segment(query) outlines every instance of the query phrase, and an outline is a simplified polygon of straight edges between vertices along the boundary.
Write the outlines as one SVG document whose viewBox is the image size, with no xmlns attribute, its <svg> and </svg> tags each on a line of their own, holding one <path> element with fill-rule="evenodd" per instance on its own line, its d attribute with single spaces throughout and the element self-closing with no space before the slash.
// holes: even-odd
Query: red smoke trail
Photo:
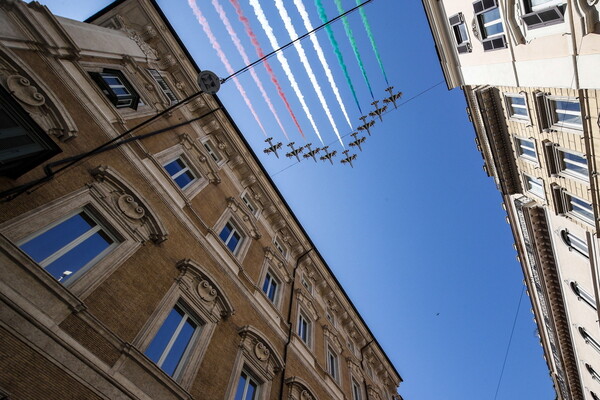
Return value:
<svg viewBox="0 0 600 400">
<path fill-rule="evenodd" d="M 227 57 L 221 48 L 208 23 L 208 22 L 201 12 L 196 3 L 196 0 L 188 0 L 188 4 L 192 10 L 196 18 L 202 27 L 209 39 L 213 48 L 215 49 L 220 59 L 225 66 L 226 69 L 229 74 L 233 74 L 235 72 L 229 62 Z M 268 136 L 246 93 L 236 76 L 232 78 L 236 86 L 259 126 L 265 136 Z"/>
<path fill-rule="evenodd" d="M 234 7 L 239 19 L 243 24 L 250 39 L 256 51 L 258 57 L 261 58 L 265 56 L 265 54 L 256 36 L 251 27 L 248 19 L 244 15 L 238 0 L 230 0 L 230 2 Z M 284 102 L 286 107 L 299 131 L 303 138 L 306 138 L 289 103 L 274 73 L 268 61 L 265 59 L 263 63 L 272 81 L 276 88 L 279 95 Z"/>
<path fill-rule="evenodd" d="M 239 38 L 231 24 L 224 10 L 218 0 L 212 0 L 213 5 L 231 38 L 235 46 L 242 58 L 244 63 L 248 65 L 251 63 Z M 259 78 L 255 70 L 250 68 L 250 73 L 260 92 L 285 136 L 290 141 L 287 133 L 279 118 L 278 114 L 274 107 Z"/>
</svg>

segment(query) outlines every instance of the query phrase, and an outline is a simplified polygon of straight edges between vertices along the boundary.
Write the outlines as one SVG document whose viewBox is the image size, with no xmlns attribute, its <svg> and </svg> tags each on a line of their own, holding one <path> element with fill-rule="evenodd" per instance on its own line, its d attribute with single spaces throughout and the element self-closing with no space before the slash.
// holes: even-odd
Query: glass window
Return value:
<svg viewBox="0 0 600 400">
<path fill-rule="evenodd" d="M 352 400 L 362 400 L 361 388 L 359 384 L 353 379 L 352 380 Z"/>
<path fill-rule="evenodd" d="M 534 139 L 516 138 L 516 142 L 517 152 L 519 156 L 527 160 L 536 162 L 538 161 L 537 156 Z"/>
<path fill-rule="evenodd" d="M 235 253 L 236 249 L 237 249 L 242 237 L 238 231 L 238 230 L 231 222 L 227 222 L 219 235 L 221 239 L 230 250 Z"/>
<path fill-rule="evenodd" d="M 597 397 L 599 396 L 594 393 L 595 392 L 590 391 L 590 393 L 592 397 L 593 400 L 600 400 L 600 397 Z"/>
<path fill-rule="evenodd" d="M 140 101 L 139 95 L 133 89 L 121 71 L 108 69 L 104 69 L 103 72 L 90 72 L 90 74 L 103 92 L 114 105 L 118 108 L 131 108 L 136 109 Z"/>
<path fill-rule="evenodd" d="M 302 279 L 302 284 L 309 293 L 312 294 L 312 285 L 307 278 L 303 276 Z"/>
<path fill-rule="evenodd" d="M 218 151 L 217 152 L 213 145 L 211 141 L 207 141 L 203 143 L 203 145 L 207 152 L 214 161 L 218 163 L 221 161 L 221 158 Z"/>
<path fill-rule="evenodd" d="M 589 259 L 589 252 L 587 244 L 584 240 L 578 237 L 563 229 L 561 232 L 561 237 L 565 243 L 569 248 L 574 250 Z"/>
<path fill-rule="evenodd" d="M 275 248 L 279 251 L 281 255 L 285 258 L 287 254 L 287 251 L 284 245 L 281 244 L 278 239 L 275 239 L 274 244 Z"/>
<path fill-rule="evenodd" d="M 194 174 L 190 169 L 184 160 L 180 157 L 179 157 L 165 164 L 164 167 L 171 177 L 181 189 L 184 189 L 190 185 L 196 178 Z"/>
<path fill-rule="evenodd" d="M 570 194 L 566 194 L 567 205 L 569 212 L 575 216 L 584 220 L 589 223 L 594 223 L 594 214 L 592 204 Z"/>
<path fill-rule="evenodd" d="M 570 128 L 579 130 L 583 130 L 580 104 L 578 100 L 550 100 L 549 103 L 551 110 L 553 125 L 560 128 Z"/>
<path fill-rule="evenodd" d="M 570 285 L 571 288 L 578 298 L 582 300 L 596 310 L 597 308 L 596 304 L 596 300 L 594 296 L 585 290 L 576 282 L 571 282 Z"/>
<path fill-rule="evenodd" d="M 275 303 L 279 285 L 278 283 L 273 277 L 269 271 L 266 275 L 264 281 L 262 290 L 270 300 L 274 303 Z"/>
<path fill-rule="evenodd" d="M 592 377 L 594 379 L 600 381 L 600 376 L 594 369 L 590 364 L 587 363 L 585 364 L 586 368 Z"/>
<path fill-rule="evenodd" d="M 246 193 L 242 196 L 242 200 L 250 212 L 255 216 L 258 210 L 254 203 L 253 202 L 250 198 L 248 193 Z"/>
<path fill-rule="evenodd" d="M 595 350 L 600 352 L 600 343 L 590 336 L 588 332 L 583 327 L 579 327 L 578 330 L 581 335 L 586 342 L 587 343 L 591 345 Z"/>
<path fill-rule="evenodd" d="M 467 26 L 464 21 L 464 17 L 462 13 L 459 13 L 454 15 L 449 18 L 449 24 L 454 35 L 457 47 L 458 53 L 466 53 L 471 51 L 471 45 L 469 41 L 468 30 Z"/>
<path fill-rule="evenodd" d="M 524 173 L 524 177 L 526 185 L 526 190 L 531 193 L 541 198 L 545 199 L 545 194 L 544 190 L 543 179 L 535 178 Z"/>
<path fill-rule="evenodd" d="M 336 353 L 329 347 L 328 346 L 327 353 L 327 372 L 336 380 L 338 380 L 339 375 L 338 368 L 338 358 Z"/>
<path fill-rule="evenodd" d="M 563 149 L 558 150 L 558 154 L 560 165 L 560 170 L 566 174 L 585 181 L 589 180 L 588 164 L 585 156 L 576 154 Z"/>
<path fill-rule="evenodd" d="M 254 400 L 257 398 L 257 394 L 259 385 L 255 379 L 249 374 L 246 371 L 242 371 L 238 383 L 236 393 L 234 400 Z"/>
<path fill-rule="evenodd" d="M 515 119 L 528 121 L 529 119 L 527 104 L 526 100 L 524 96 L 514 95 L 506 95 L 507 106 L 508 106 L 509 117 Z"/>
<path fill-rule="evenodd" d="M 178 375 L 192 346 L 191 345 L 201 325 L 185 311 L 183 307 L 178 304 L 171 311 L 165 320 L 145 352 L 146 356 L 154 362 L 166 373 L 171 376 Z"/>
<path fill-rule="evenodd" d="M 157 83 L 163 93 L 170 100 L 170 104 L 174 104 L 178 102 L 177 98 L 165 80 L 160 74 L 157 70 L 152 69 L 148 69 L 150 74 Z"/>
<path fill-rule="evenodd" d="M 103 227 L 91 213 L 86 210 L 81 210 L 75 214 L 47 227 L 19 245 L 22 250 L 55 278 L 59 281 L 65 281 L 95 263 L 109 252 L 117 245 L 118 241 L 107 229 Z"/>
<path fill-rule="evenodd" d="M 483 37 L 484 39 L 493 37 L 499 35 L 503 33 L 503 26 L 502 21 L 498 7 L 497 7 L 479 14 L 480 27 L 481 26 Z"/>
<path fill-rule="evenodd" d="M 298 335 L 302 341 L 308 345 L 310 345 L 310 323 L 308 319 L 301 313 L 299 313 L 298 322 Z"/>
</svg>

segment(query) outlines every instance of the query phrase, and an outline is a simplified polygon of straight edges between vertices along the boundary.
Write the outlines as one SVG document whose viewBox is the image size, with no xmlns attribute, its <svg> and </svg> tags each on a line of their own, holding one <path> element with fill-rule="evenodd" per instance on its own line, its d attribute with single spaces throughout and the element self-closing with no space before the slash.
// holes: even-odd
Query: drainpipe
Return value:
<svg viewBox="0 0 600 400">
<path fill-rule="evenodd" d="M 292 283 L 291 287 L 289 303 L 287 317 L 287 322 L 289 327 L 288 332 L 288 338 L 284 348 L 283 361 L 283 367 L 281 373 L 281 380 L 279 394 L 280 392 L 279 399 L 283 400 L 283 394 L 285 378 L 285 374 L 287 362 L 288 349 L 291 342 L 293 325 L 291 319 L 293 299 L 295 290 L 296 273 L 299 266 L 304 257 L 308 255 L 314 248 L 309 248 L 297 258 L 295 266 L 292 273 Z"/>
<path fill-rule="evenodd" d="M 580 87 L 578 68 L 578 62 L 579 50 L 577 46 L 577 41 L 576 37 L 575 24 L 573 14 L 575 12 L 574 7 L 570 0 L 567 4 L 569 17 L 571 42 L 572 50 L 573 72 L 573 80 L 575 85 L 574 89 L 579 91 Z M 583 40 L 584 33 L 582 28 L 581 36 Z M 573 81 L 570 85 L 573 86 Z"/>
<path fill-rule="evenodd" d="M 372 342 L 373 344 L 374 339 L 373 339 L 366 344 L 360 349 L 361 359 L 363 362 L 364 360 L 364 351 Z M 366 380 L 363 374 L 363 384 L 365 389 L 366 399 L 367 400 L 369 400 L 369 394 Z"/>
</svg>

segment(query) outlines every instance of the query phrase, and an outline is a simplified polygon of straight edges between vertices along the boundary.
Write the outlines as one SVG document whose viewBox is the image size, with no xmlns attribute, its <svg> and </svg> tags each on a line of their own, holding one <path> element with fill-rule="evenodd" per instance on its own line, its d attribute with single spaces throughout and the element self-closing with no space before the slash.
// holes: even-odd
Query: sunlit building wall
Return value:
<svg viewBox="0 0 600 400">
<path fill-rule="evenodd" d="M 600 96 L 600 42 L 598 18 L 599 2 L 573 1 L 434 1 L 424 0 L 423 4 L 429 21 L 442 68 L 449 88 L 460 87 L 464 92 L 468 107 L 467 112 L 476 130 L 476 145 L 484 159 L 484 170 L 495 182 L 503 197 L 503 204 L 515 238 L 515 249 L 522 267 L 541 343 L 558 398 L 595 400 L 600 397 L 600 332 L 598 308 L 599 289 L 598 272 L 598 186 L 596 149 L 600 149 L 600 110 L 598 100 Z"/>
<path fill-rule="evenodd" d="M 84 23 L 55 16 L 37 2 L 0 1 L 0 100 L 1 136 L 0 190 L 7 201 L 0 203 L 0 397 L 12 399 L 383 399 L 401 399 L 396 390 L 402 379 L 290 210 L 217 97 L 205 93 L 188 102 L 183 100 L 197 92 L 198 68 L 156 4 L 150 0 L 124 0 L 111 5 Z M 126 130 L 174 106 L 168 113 L 130 133 Z M 93 155 L 83 155 L 93 149 L 102 149 Z"/>
</svg>

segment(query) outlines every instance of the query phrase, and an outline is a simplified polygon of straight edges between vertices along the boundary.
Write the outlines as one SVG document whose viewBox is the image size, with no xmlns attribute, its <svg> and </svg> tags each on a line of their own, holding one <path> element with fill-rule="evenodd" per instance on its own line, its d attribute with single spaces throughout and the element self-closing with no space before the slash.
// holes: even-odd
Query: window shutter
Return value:
<svg viewBox="0 0 600 400">
<path fill-rule="evenodd" d="M 555 176 L 559 173 L 560 167 L 559 169 L 560 162 L 558 159 L 558 155 L 556 149 L 556 144 L 549 141 L 548 139 L 543 142 L 544 151 L 549 177 Z"/>
<path fill-rule="evenodd" d="M 506 41 L 504 35 L 501 35 L 501 36 L 483 40 L 482 45 L 483 43 L 484 51 L 488 51 L 493 50 L 505 48 L 507 47 Z"/>
<path fill-rule="evenodd" d="M 472 48 L 470 44 L 471 43 L 465 43 L 465 44 L 457 46 L 457 49 L 459 53 L 466 53 L 471 52 Z"/>
<path fill-rule="evenodd" d="M 535 95 L 536 108 L 538 117 L 538 122 L 541 128 L 544 132 L 548 132 L 550 128 L 551 124 L 549 118 L 549 112 L 546 99 L 545 97 L 545 93 L 541 92 L 536 92 Z"/>
<path fill-rule="evenodd" d="M 553 196 L 554 209 L 556 214 L 565 214 L 567 211 L 565 204 L 563 193 L 563 189 L 559 186 L 555 184 L 552 184 L 551 188 L 552 198 Z"/>
<path fill-rule="evenodd" d="M 463 20 L 462 13 L 457 13 L 459 14 L 454 15 L 451 17 L 449 19 L 450 26 L 453 26 L 458 25 L 463 22 Z"/>
<path fill-rule="evenodd" d="M 530 13 L 526 14 L 521 17 L 529 29 L 533 29 L 551 25 L 561 23 L 564 21 L 564 16 L 565 4 L 558 6 L 554 7 L 544 10 Z"/>
</svg>

